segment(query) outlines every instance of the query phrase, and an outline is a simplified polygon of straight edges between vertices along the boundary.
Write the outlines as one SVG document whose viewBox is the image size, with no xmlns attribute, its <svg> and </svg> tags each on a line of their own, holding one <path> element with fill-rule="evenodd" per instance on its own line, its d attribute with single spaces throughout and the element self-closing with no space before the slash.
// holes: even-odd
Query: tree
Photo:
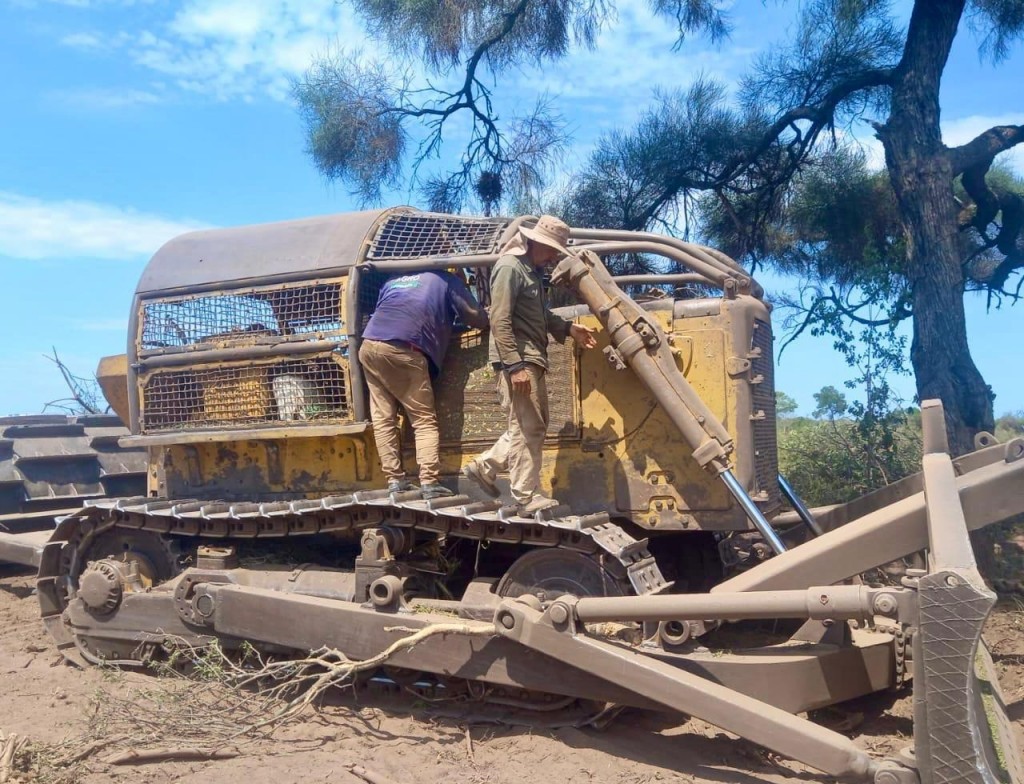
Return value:
<svg viewBox="0 0 1024 784">
<path fill-rule="evenodd" d="M 992 261 L 988 284 L 994 292 L 1010 293 L 1006 283 L 1024 267 L 1021 238 L 1024 204 L 1018 193 L 999 191 L 990 175 L 995 157 L 1024 140 L 1024 126 L 996 126 L 954 149 L 943 144 L 939 123 L 939 89 L 951 47 L 961 25 L 969 23 L 984 36 L 983 52 L 997 61 L 1024 31 L 1024 5 L 1017 0 L 914 0 L 907 24 L 898 24 L 883 0 L 812 0 L 800 6 L 793 41 L 764 55 L 741 85 L 733 107 L 722 88 L 702 79 L 686 92 L 666 90 L 633 130 L 607 136 L 574 183 L 565 212 L 594 218 L 586 222 L 632 229 L 674 226 L 701 193 L 710 193 L 744 240 L 732 252 L 741 257 L 773 228 L 796 177 L 835 144 L 836 129 L 859 117 L 872 120 L 884 148 L 899 231 L 892 253 L 905 286 L 905 308 L 914 318 L 910 353 L 920 399 L 941 398 L 954 452 L 970 450 L 974 432 L 993 427 L 992 396 L 968 349 L 963 300 L 966 285 L 962 233 L 974 232 Z M 596 32 L 614 19 L 614 0 L 487 0 L 423 3 L 416 0 L 352 0 L 374 38 L 451 86 L 417 85 L 407 72 L 391 74 L 342 59 L 318 63 L 295 89 L 310 132 L 310 150 L 322 172 L 346 181 L 365 197 L 380 195 L 377 186 L 397 183 L 407 170 L 417 183 L 420 164 L 439 151 L 444 127 L 457 115 L 470 117 L 471 130 L 457 169 L 419 182 L 431 207 L 458 209 L 486 173 L 491 177 L 479 197 L 486 207 L 511 192 L 511 202 L 532 193 L 553 161 L 543 153 L 564 142 L 563 129 L 549 102 L 542 101 L 530 116 L 499 123 L 485 75 L 494 78 L 524 63 L 557 61 L 574 46 L 592 47 Z M 693 32 L 719 39 L 728 33 L 727 3 L 714 0 L 649 0 L 651 8 L 679 31 L 679 46 Z M 427 132 L 411 161 L 405 160 L 409 119 L 426 120 Z M 965 201 L 957 204 L 956 182 L 960 182 Z"/>
<path fill-rule="evenodd" d="M 831 410 L 816 419 L 796 418 L 779 430 L 779 451 L 780 471 L 791 483 L 806 503 L 816 506 L 845 502 L 896 481 L 920 470 L 921 450 L 920 421 L 915 414 L 895 409 L 882 421 L 867 422 L 848 413 L 840 415 Z"/>
<path fill-rule="evenodd" d="M 778 417 L 783 418 L 787 417 L 795 413 L 798 407 L 796 400 L 786 393 L 778 390 L 775 392 L 776 404 L 776 413 Z"/>
</svg>

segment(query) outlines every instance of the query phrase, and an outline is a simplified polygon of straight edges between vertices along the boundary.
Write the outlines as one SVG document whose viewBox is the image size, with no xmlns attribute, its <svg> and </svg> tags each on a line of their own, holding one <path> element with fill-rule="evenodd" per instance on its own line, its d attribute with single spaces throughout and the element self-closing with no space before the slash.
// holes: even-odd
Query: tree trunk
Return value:
<svg viewBox="0 0 1024 784">
<path fill-rule="evenodd" d="M 952 164 L 939 127 L 939 90 L 942 73 L 964 9 L 964 0 L 917 0 L 908 28 L 907 44 L 893 84 L 889 120 L 879 129 L 907 240 L 907 275 L 912 288 L 913 332 L 911 355 L 920 400 L 937 398 L 943 401 L 951 449 L 955 455 L 972 450 L 975 432 L 993 429 L 992 394 L 973 361 L 968 347 L 963 299 L 964 284 L 958 240 L 957 209 L 954 198 Z"/>
<path fill-rule="evenodd" d="M 994 424 L 991 391 L 974 363 L 968 346 L 964 305 L 964 286 L 956 225 L 955 207 L 948 161 L 939 157 L 908 172 L 906 166 L 892 169 L 893 183 L 899 195 L 901 212 L 908 237 L 908 276 L 912 285 L 913 332 L 911 355 L 919 399 L 939 398 L 943 402 L 951 449 L 956 456 L 972 450 L 974 435 L 981 430 L 993 430 Z"/>
</svg>

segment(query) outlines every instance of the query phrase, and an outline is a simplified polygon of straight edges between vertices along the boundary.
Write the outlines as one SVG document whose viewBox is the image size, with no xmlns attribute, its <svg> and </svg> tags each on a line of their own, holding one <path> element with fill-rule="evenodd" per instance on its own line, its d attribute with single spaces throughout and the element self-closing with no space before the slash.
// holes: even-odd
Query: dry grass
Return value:
<svg viewBox="0 0 1024 784">
<path fill-rule="evenodd" d="M 490 627 L 456 622 L 435 624 L 419 629 L 393 628 L 406 634 L 374 657 L 353 662 L 338 650 L 322 648 L 301 659 L 274 660 L 266 658 L 246 643 L 239 654 L 229 655 L 216 643 L 200 648 L 178 643 L 167 660 L 152 666 L 157 676 L 140 687 L 129 683 L 120 670 L 106 670 L 107 684 L 91 697 L 86 732 L 55 745 L 22 742 L 12 747 L 9 769 L 18 777 L 11 780 L 46 784 L 69 784 L 80 780 L 93 762 L 115 765 L 176 760 L 208 760 L 236 756 L 317 705 L 328 691 L 351 684 L 359 673 L 376 670 L 399 652 L 408 650 L 434 635 L 475 636 L 494 633 Z"/>
</svg>

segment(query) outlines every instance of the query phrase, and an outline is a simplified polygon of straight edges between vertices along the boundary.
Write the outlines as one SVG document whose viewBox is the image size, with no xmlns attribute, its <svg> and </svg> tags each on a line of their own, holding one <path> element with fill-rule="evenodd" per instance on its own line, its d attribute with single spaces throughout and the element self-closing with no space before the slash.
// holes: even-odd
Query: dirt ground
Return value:
<svg viewBox="0 0 1024 784">
<path fill-rule="evenodd" d="M 604 730 L 496 726 L 478 711 L 470 719 L 432 717 L 413 698 L 381 698 L 375 702 L 362 698 L 362 705 L 334 706 L 278 731 L 274 740 L 260 741 L 235 758 L 214 761 L 111 765 L 98 752 L 76 771 L 72 780 L 90 784 L 109 781 L 214 783 L 242 781 L 251 784 L 330 781 L 342 783 L 372 780 L 456 784 L 523 784 L 527 782 L 584 782 L 596 784 L 642 784 L 664 782 L 752 784 L 756 782 L 827 781 L 824 777 L 693 719 L 679 726 L 677 720 L 643 712 L 625 712 Z M 21 734 L 37 744 L 55 744 L 88 730 L 97 694 L 131 698 L 133 691 L 153 683 L 154 676 L 136 673 L 112 676 L 94 668 L 83 671 L 61 663 L 39 621 L 30 575 L 0 565 L 0 732 Z M 857 744 L 878 754 L 908 746 L 912 732 L 910 698 L 908 693 L 876 695 L 829 711 L 818 718 L 835 729 L 848 731 Z M 1024 606 L 1019 600 L 1005 603 L 991 619 L 987 633 L 1020 742 L 1024 742 Z M 352 764 L 365 767 L 365 776 L 350 771 Z M 21 774 L 15 781 L 32 781 L 34 776 Z"/>
</svg>

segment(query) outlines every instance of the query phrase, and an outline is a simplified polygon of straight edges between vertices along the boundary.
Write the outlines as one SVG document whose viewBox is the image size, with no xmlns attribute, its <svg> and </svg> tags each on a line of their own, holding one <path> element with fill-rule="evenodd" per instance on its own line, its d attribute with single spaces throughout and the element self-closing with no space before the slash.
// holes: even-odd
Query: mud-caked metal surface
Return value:
<svg viewBox="0 0 1024 784">
<path fill-rule="evenodd" d="M 36 566 L 42 544 L 54 527 L 56 518 L 74 511 L 89 500 L 145 493 L 147 458 L 145 449 L 120 447 L 118 440 L 129 433 L 118 417 L 111 415 L 35 415 L 0 418 L 0 561 Z"/>
<path fill-rule="evenodd" d="M 886 784 L 1022 782 L 1006 762 L 1005 715 L 976 668 L 980 630 L 991 599 L 976 578 L 966 530 L 1020 512 L 1021 449 L 1009 444 L 1003 457 L 984 454 L 956 477 L 940 437 L 942 407 L 925 403 L 925 473 L 841 528 L 790 549 L 771 521 L 779 506 L 772 397 L 770 310 L 755 282 L 722 253 L 658 236 L 574 229 L 574 250 L 554 274 L 583 304 L 566 308 L 565 315 L 593 328 L 602 352 L 567 349 L 557 393 L 570 398 L 544 448 L 542 483 L 567 505 L 527 518 L 498 502 L 383 492 L 357 354 L 363 327 L 389 274 L 461 267 L 482 297 L 498 248 L 530 219 L 480 219 L 399 209 L 203 233 L 173 240 L 153 258 L 135 294 L 124 374 L 132 435 L 123 443 L 149 448 L 149 483 L 139 496 L 91 503 L 64 516 L 41 552 L 37 590 L 44 622 L 64 655 L 87 662 L 142 663 L 176 645 L 250 641 L 275 651 L 334 646 L 351 658 L 369 658 L 394 641 L 398 618 L 417 629 L 458 617 L 468 640 L 439 638 L 398 655 L 394 665 L 488 683 L 688 712 L 827 772 Z M 906 647 L 913 639 L 918 767 L 874 759 L 840 735 L 791 715 L 903 682 L 908 676 Z M 655 253 L 680 264 L 723 297 L 664 297 L 639 306 L 617 285 L 600 260 L 602 254 Z M 684 595 L 688 546 L 757 533 L 779 554 L 711 594 Z M 748 618 L 803 619 L 806 624 L 787 641 L 748 656 L 729 650 L 700 651 L 722 624 Z M 472 412 L 463 399 L 446 401 L 442 476 L 449 482 L 482 446 L 473 438 L 501 427 L 457 419 Z M 933 569 L 896 589 L 834 584 L 902 554 L 933 546 Z M 312 564 L 275 560 L 293 541 L 313 536 Z M 463 352 L 465 378 L 482 369 L 478 384 L 455 384 L 456 393 L 484 383 L 487 367 Z"/>
<path fill-rule="evenodd" d="M 917 580 L 919 620 L 914 645 L 915 660 L 914 723 L 916 754 L 921 760 L 921 784 L 987 784 L 994 779 L 1024 784 L 1024 767 L 982 636 L 983 625 L 997 599 L 978 573 L 964 514 L 956 488 L 953 465 L 949 457 L 942 406 L 936 401 L 923 401 L 922 422 L 924 433 L 923 479 L 926 498 L 931 570 Z"/>
<path fill-rule="evenodd" d="M 498 501 L 474 502 L 466 496 L 424 501 L 416 490 L 404 493 L 369 491 L 350 495 L 262 504 L 140 498 L 98 501 L 64 519 L 43 551 L 37 588 L 44 621 L 60 648 L 72 653 L 76 635 L 102 637 L 103 623 L 97 623 L 95 630 L 70 631 L 64 622 L 64 610 L 74 595 L 89 554 L 97 558 L 93 542 L 108 531 L 145 531 L 171 540 L 196 537 L 221 541 L 282 538 L 357 531 L 379 525 L 475 541 L 557 547 L 590 554 L 602 554 L 614 560 L 621 568 L 633 591 L 641 595 L 661 592 L 670 587 L 647 548 L 647 541 L 635 539 L 604 515 L 576 516 L 558 508 L 529 517 L 519 517 L 516 507 L 503 507 Z"/>
</svg>

